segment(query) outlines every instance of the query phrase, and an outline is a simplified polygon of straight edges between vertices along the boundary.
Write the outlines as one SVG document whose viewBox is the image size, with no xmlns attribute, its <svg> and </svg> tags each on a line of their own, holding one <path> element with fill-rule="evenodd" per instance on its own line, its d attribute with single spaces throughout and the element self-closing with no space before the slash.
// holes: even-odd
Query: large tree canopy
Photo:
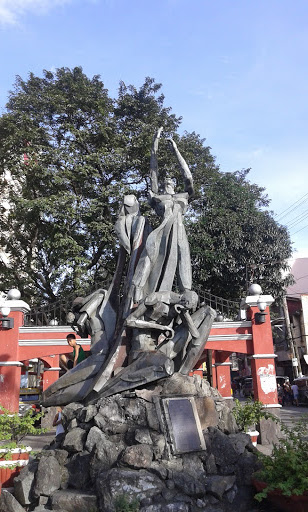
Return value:
<svg viewBox="0 0 308 512">
<path fill-rule="evenodd" d="M 1 220 L 0 258 L 1 290 L 17 285 L 28 301 L 51 301 L 72 293 L 86 293 L 101 285 L 110 278 L 115 266 L 116 243 L 113 228 L 123 195 L 133 193 L 145 200 L 149 184 L 149 162 L 153 133 L 160 126 L 164 127 L 164 137 L 172 136 L 176 141 L 193 174 L 197 193 L 187 215 L 187 225 L 191 246 L 195 285 L 227 298 L 237 299 L 242 294 L 253 269 L 254 277 L 269 294 L 280 295 L 285 284 L 281 272 L 291 252 L 287 230 L 276 223 L 267 208 L 268 202 L 263 189 L 247 181 L 247 172 L 222 174 L 204 141 L 195 133 L 177 134 L 181 120 L 165 106 L 160 84 L 147 77 L 140 89 L 120 83 L 118 98 L 111 99 L 99 76 L 89 79 L 78 66 L 74 69 L 62 68 L 54 72 L 44 71 L 43 78 L 30 73 L 27 81 L 17 77 L 14 91 L 10 93 L 6 111 L 0 119 Z M 159 168 L 162 175 L 168 173 L 180 179 L 175 161 L 163 137 L 159 149 Z"/>
</svg>

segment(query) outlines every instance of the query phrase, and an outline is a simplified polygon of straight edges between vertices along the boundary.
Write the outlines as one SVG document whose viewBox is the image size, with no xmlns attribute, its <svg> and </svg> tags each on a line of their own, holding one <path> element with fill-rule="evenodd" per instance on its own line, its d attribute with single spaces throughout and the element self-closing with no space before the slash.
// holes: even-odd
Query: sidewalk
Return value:
<svg viewBox="0 0 308 512">
<path fill-rule="evenodd" d="M 273 444 L 269 444 L 265 445 L 257 444 L 256 446 L 257 450 L 265 455 L 271 455 L 273 448 Z"/>
<path fill-rule="evenodd" d="M 56 433 L 55 429 L 52 430 L 47 432 L 39 435 L 37 436 L 32 436 L 30 435 L 23 438 L 22 443 L 27 446 L 31 447 L 33 451 L 41 451 L 45 445 L 48 445 L 54 440 Z"/>
</svg>

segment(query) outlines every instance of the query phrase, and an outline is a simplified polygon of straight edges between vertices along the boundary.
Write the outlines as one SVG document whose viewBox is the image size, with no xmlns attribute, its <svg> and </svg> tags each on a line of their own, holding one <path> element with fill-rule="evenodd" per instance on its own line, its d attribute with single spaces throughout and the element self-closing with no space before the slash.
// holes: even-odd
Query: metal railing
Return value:
<svg viewBox="0 0 308 512">
<path fill-rule="evenodd" d="M 68 312 L 72 309 L 72 302 L 74 297 L 63 300 L 64 299 L 60 299 L 54 303 L 45 305 L 35 308 L 31 309 L 29 313 L 25 314 L 24 325 L 25 327 L 36 326 L 61 325 L 67 325 L 66 317 Z"/>
<path fill-rule="evenodd" d="M 226 319 L 233 320 L 237 319 L 240 309 L 240 299 L 238 302 L 222 298 L 210 293 L 209 291 L 205 291 L 200 288 L 195 288 L 196 293 L 198 293 L 200 303 L 204 303 L 213 308 L 217 312 L 217 316 L 222 316 L 224 320 Z"/>
<path fill-rule="evenodd" d="M 24 327 L 37 326 L 60 325 L 62 326 L 67 325 L 66 317 L 68 312 L 72 310 L 72 303 L 75 297 L 74 295 L 65 299 L 60 299 L 54 303 L 41 306 L 37 308 L 33 308 L 30 312 L 25 315 Z M 238 302 L 225 299 L 214 295 L 207 291 L 205 291 L 200 288 L 195 288 L 196 293 L 199 295 L 199 302 L 207 304 L 217 312 L 217 316 L 221 316 L 225 319 L 233 320 L 237 318 L 240 308 L 240 301 Z"/>
</svg>

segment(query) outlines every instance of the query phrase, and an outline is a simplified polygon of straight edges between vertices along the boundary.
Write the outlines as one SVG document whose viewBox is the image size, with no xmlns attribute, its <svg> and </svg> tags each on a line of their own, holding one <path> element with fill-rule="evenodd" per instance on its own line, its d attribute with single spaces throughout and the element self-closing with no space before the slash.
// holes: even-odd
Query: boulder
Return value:
<svg viewBox="0 0 308 512">
<path fill-rule="evenodd" d="M 24 512 L 24 509 L 17 500 L 8 490 L 4 489 L 2 489 L 2 491 L 0 495 L 0 512 Z"/>
<path fill-rule="evenodd" d="M 88 492 L 77 490 L 62 490 L 54 493 L 51 500 L 52 502 L 52 511 L 71 512 L 98 512 L 97 498 L 95 494 Z"/>
<path fill-rule="evenodd" d="M 148 427 L 151 429 L 159 432 L 160 430 L 160 425 L 155 405 L 154 403 L 147 403 L 145 404 L 146 412 L 146 419 Z"/>
<path fill-rule="evenodd" d="M 55 491 L 59 489 L 61 485 L 61 467 L 56 458 L 52 456 L 47 456 L 41 458 L 39 462 L 37 470 L 35 483 L 34 488 L 34 494 L 37 498 L 41 495 L 49 496 Z"/>
<path fill-rule="evenodd" d="M 35 474 L 38 468 L 39 462 L 35 460 L 29 461 L 28 465 L 24 466 L 24 467 L 19 474 L 14 480 L 14 495 L 20 504 L 24 506 L 30 505 L 34 500 L 34 490 Z"/>
<path fill-rule="evenodd" d="M 76 417 L 76 414 L 78 410 L 83 408 L 83 406 L 82 404 L 73 402 L 64 407 L 63 412 L 62 410 L 62 415 L 64 422 L 64 423 L 68 423 Z"/>
<path fill-rule="evenodd" d="M 132 399 L 124 399 L 124 404 L 122 398 L 119 402 L 119 405 L 122 404 L 125 406 L 125 412 L 126 420 L 129 421 L 130 425 L 134 425 L 138 426 L 147 427 L 148 425 L 147 421 L 146 404 L 143 399 L 137 398 Z"/>
<path fill-rule="evenodd" d="M 99 414 L 109 421 L 113 422 L 124 423 L 125 421 L 125 415 L 122 409 L 119 405 L 116 400 L 115 401 L 112 396 L 112 398 L 105 398 L 103 404 L 101 401 L 100 406 L 98 412 Z"/>
<path fill-rule="evenodd" d="M 215 402 L 211 397 L 196 397 L 195 400 L 197 410 L 201 425 L 202 430 L 204 430 L 211 426 L 216 427 L 219 421 L 219 417 L 218 413 L 216 409 Z"/>
<path fill-rule="evenodd" d="M 96 405 L 88 405 L 88 406 L 81 408 L 83 409 L 78 409 L 77 414 L 77 418 L 80 422 L 85 423 L 90 422 L 95 417 L 97 413 L 97 409 Z"/>
<path fill-rule="evenodd" d="M 206 475 L 204 471 L 198 478 L 184 472 L 173 472 L 173 476 L 172 478 L 178 490 L 184 494 L 191 497 L 197 498 L 201 498 L 206 495 Z"/>
<path fill-rule="evenodd" d="M 152 498 L 160 494 L 165 487 L 164 484 L 159 477 L 144 469 L 137 470 L 122 468 L 114 468 L 110 470 L 102 472 L 98 475 L 96 487 L 99 498 L 100 508 L 106 512 L 114 512 L 114 508 L 115 498 L 124 494 L 129 500 L 136 499 L 141 500 L 145 498 Z"/>
<path fill-rule="evenodd" d="M 48 450 L 43 450 L 36 455 L 36 460 L 40 460 L 43 457 L 55 457 L 59 463 L 59 464 L 63 466 L 66 462 L 68 457 L 68 453 L 66 450 L 60 449 L 50 449 Z"/>
<path fill-rule="evenodd" d="M 210 427 L 209 430 L 209 434 L 205 435 L 206 439 L 207 446 L 210 446 L 210 452 L 214 455 L 216 464 L 221 467 L 226 466 L 232 464 L 236 462 L 238 458 L 238 453 L 234 447 L 234 443 L 229 440 L 229 436 L 225 434 L 216 428 Z"/>
<path fill-rule="evenodd" d="M 230 434 L 238 432 L 238 428 L 234 417 L 232 413 L 232 411 L 225 402 L 221 402 L 219 399 L 217 402 L 216 400 L 216 406 L 219 416 L 218 427 L 222 432 Z"/>
<path fill-rule="evenodd" d="M 246 448 L 253 450 L 253 446 L 251 441 L 251 437 L 247 434 L 243 432 L 240 432 L 236 434 L 231 434 L 227 437 L 231 442 L 236 452 L 240 455 L 244 453 Z"/>
<path fill-rule="evenodd" d="M 207 478 L 206 487 L 207 492 L 211 494 L 215 497 L 221 500 L 225 492 L 231 489 L 234 484 L 236 479 L 235 475 L 225 476 L 214 475 Z"/>
<path fill-rule="evenodd" d="M 178 470 L 173 470 L 172 475 L 172 479 L 179 490 L 189 496 L 194 497 L 201 497 L 205 496 L 206 492 L 206 473 L 203 464 L 198 455 L 194 454 L 186 454 L 182 456 L 182 469 Z"/>
<path fill-rule="evenodd" d="M 162 387 L 162 395 L 166 395 L 166 396 L 170 395 L 174 396 L 185 395 L 198 395 L 196 388 L 195 381 L 196 380 L 188 376 L 183 375 L 179 373 L 175 373 L 169 378 L 161 380 L 160 383 Z"/>
<path fill-rule="evenodd" d="M 97 427 L 95 426 L 91 428 L 88 434 L 87 439 L 85 447 L 87 451 L 93 453 L 98 460 L 101 469 L 107 469 L 111 467 L 117 460 L 124 447 L 123 442 L 112 442 L 108 436 Z"/>
<path fill-rule="evenodd" d="M 205 456 L 205 467 L 207 474 L 212 475 L 213 475 L 217 474 L 218 470 L 216 465 L 215 458 L 213 454 L 209 454 L 206 458 Z"/>
<path fill-rule="evenodd" d="M 77 427 L 78 427 L 78 423 L 77 418 L 73 418 L 68 424 L 67 427 L 67 431 L 69 431 Z"/>
<path fill-rule="evenodd" d="M 63 444 L 63 448 L 69 452 L 71 453 L 75 453 L 83 451 L 86 438 L 87 434 L 85 430 L 79 427 L 76 427 L 69 431 L 66 435 Z"/>
<path fill-rule="evenodd" d="M 259 464 L 257 456 L 253 453 L 246 450 L 243 454 L 238 457 L 237 463 L 235 468 L 235 472 L 237 479 L 237 484 L 243 486 L 251 486 L 251 478 L 252 474 L 260 468 L 260 462 Z"/>
<path fill-rule="evenodd" d="M 137 443 L 144 444 L 152 445 L 153 443 L 150 433 L 149 429 L 143 428 L 139 428 L 137 429 L 136 429 L 134 434 L 135 440 Z"/>
<path fill-rule="evenodd" d="M 148 468 L 151 464 L 153 457 L 153 452 L 152 448 L 148 445 L 144 444 L 137 444 L 139 445 L 130 446 L 125 449 L 121 457 L 121 463 L 129 466 L 135 468 Z"/>
<path fill-rule="evenodd" d="M 68 472 L 68 482 L 67 480 L 68 487 L 75 489 L 86 489 L 90 486 L 91 482 L 90 473 L 90 469 L 91 455 L 86 451 L 84 451 L 73 455 L 66 464 L 66 468 Z"/>
<path fill-rule="evenodd" d="M 152 446 L 155 459 L 157 460 L 161 459 L 164 455 L 166 446 L 166 440 L 164 435 L 155 432 L 151 432 L 151 436 L 153 445 Z"/>
</svg>

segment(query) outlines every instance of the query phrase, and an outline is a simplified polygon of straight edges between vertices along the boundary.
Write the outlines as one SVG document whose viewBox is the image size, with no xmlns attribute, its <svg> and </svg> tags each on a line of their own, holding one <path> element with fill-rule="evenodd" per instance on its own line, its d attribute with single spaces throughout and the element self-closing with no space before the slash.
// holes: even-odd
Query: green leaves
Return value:
<svg viewBox="0 0 308 512">
<path fill-rule="evenodd" d="M 167 175 L 177 178 L 176 192 L 183 192 L 181 174 L 166 139 L 172 135 L 192 171 L 195 185 L 195 196 L 185 217 L 190 242 L 195 285 L 225 298 L 236 299 L 246 290 L 247 277 L 259 281 L 266 293 L 281 294 L 286 282 L 279 273 L 291 251 L 286 229 L 276 224 L 270 213 L 263 210 L 269 204 L 263 189 L 247 181 L 248 171 L 222 174 L 203 139 L 196 133 L 176 134 L 182 120 L 165 106 L 160 84 L 148 76 L 139 89 L 121 82 L 117 99 L 110 98 L 99 76 L 88 78 L 80 67 L 58 69 L 54 72 L 44 70 L 42 78 L 30 73 L 27 80 L 17 77 L 14 89 L 10 94 L 6 112 L 0 119 L 0 193 L 4 200 L 0 220 L 0 257 L 1 289 L 17 286 L 29 303 L 53 302 L 56 298 L 87 293 L 100 286 L 114 273 L 117 242 L 113 230 L 124 193 L 133 193 L 143 201 L 143 213 L 150 215 L 146 200 L 149 184 L 149 164 L 153 135 L 158 126 L 164 126 L 158 152 L 159 180 Z"/>
<path fill-rule="evenodd" d="M 35 427 L 34 423 L 44 414 L 40 413 L 34 415 L 34 411 L 30 409 L 22 416 L 17 413 L 12 413 L 0 405 L 0 440 L 10 441 L 2 445 L 2 447 L 11 449 L 15 448 L 26 435 L 38 435 L 46 430 Z"/>
<path fill-rule="evenodd" d="M 283 433 L 283 437 L 279 439 L 278 443 L 274 445 L 273 451 L 271 456 L 267 456 L 259 454 L 262 464 L 262 468 L 256 475 L 257 478 L 266 483 L 266 488 L 262 491 L 256 494 L 255 497 L 259 502 L 268 495 L 273 490 L 280 490 L 282 494 L 287 496 L 296 495 L 303 495 L 308 490 L 308 443 L 307 439 L 308 429 L 307 422 L 308 416 L 298 421 L 291 429 L 280 422 Z"/>
<path fill-rule="evenodd" d="M 271 415 L 264 410 L 264 405 L 257 400 L 255 401 L 250 398 L 245 402 L 240 402 L 237 398 L 235 401 L 235 405 L 232 410 L 234 416 L 239 429 L 245 432 L 249 429 L 255 429 L 256 425 L 259 423 L 262 418 L 266 419 L 270 418 L 275 419 L 275 417 Z"/>
<path fill-rule="evenodd" d="M 270 212 L 262 210 L 268 203 L 263 189 L 247 181 L 247 175 L 249 171 L 223 174 L 212 170 L 211 174 L 207 177 L 203 187 L 204 191 L 193 204 L 194 212 L 194 217 L 188 220 L 187 225 L 189 231 L 194 274 L 194 280 L 198 279 L 201 286 L 215 294 L 232 300 L 241 297 L 247 290 L 247 285 L 252 282 L 258 282 L 262 287 L 265 293 L 272 294 L 275 298 L 280 296 L 284 288 L 288 283 L 288 278 L 282 278 L 281 269 L 286 269 L 286 262 L 291 254 L 291 246 L 289 236 L 286 229 L 275 222 Z"/>
</svg>

